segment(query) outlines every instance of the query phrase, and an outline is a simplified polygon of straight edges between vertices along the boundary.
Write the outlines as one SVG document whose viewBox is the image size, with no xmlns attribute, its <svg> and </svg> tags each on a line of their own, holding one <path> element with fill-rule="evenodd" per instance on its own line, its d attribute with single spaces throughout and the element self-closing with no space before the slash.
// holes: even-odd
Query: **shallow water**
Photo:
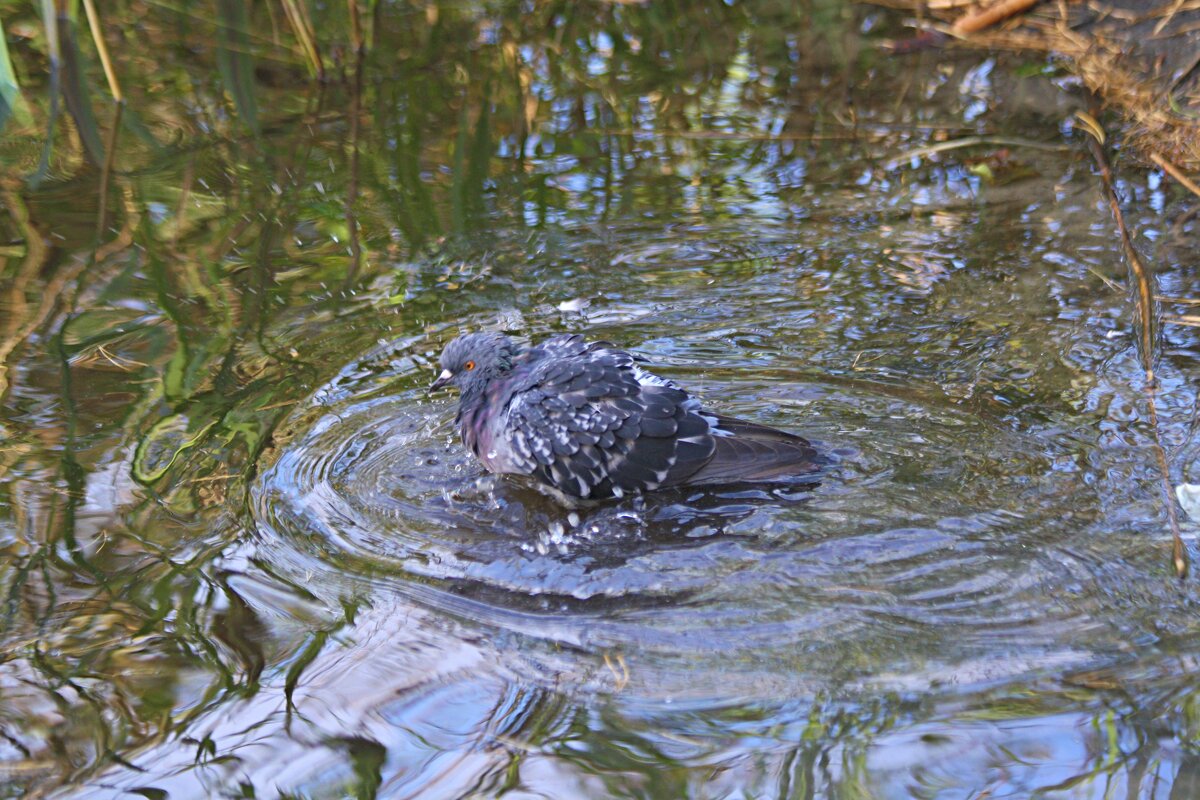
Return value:
<svg viewBox="0 0 1200 800">
<path fill-rule="evenodd" d="M 301 72 L 255 51 L 258 136 L 246 130 L 247 97 L 223 99 L 200 54 L 164 66 L 197 80 L 189 106 L 168 87 L 145 87 L 130 108 L 159 145 L 124 131 L 102 207 L 102 175 L 61 156 L 37 190 L 7 179 L 3 307 L 9 340 L 0 450 L 0 575 L 6 598 L 0 676 L 0 769 L 11 795 L 342 797 L 1188 797 L 1200 790 L 1195 579 L 1177 581 L 1120 246 L 1073 111 L 1082 105 L 1068 78 L 1009 59 L 952 51 L 888 57 L 877 42 L 905 31 L 881 11 L 822 4 L 681 8 L 681 21 L 644 6 L 485 8 L 455 4 L 383 10 L 360 94 L 351 83 L 309 90 Z M 661 493 L 567 510 L 519 481 L 486 475 L 457 442 L 452 397 L 425 394 L 439 347 L 457 331 L 484 327 L 532 340 L 569 330 L 632 348 L 722 412 L 802 433 L 837 455 L 816 481 Z M 1127 215 L 1167 297 L 1196 296 L 1195 198 L 1118 160 Z M 1163 325 L 1156 410 L 1173 482 L 1197 481 L 1195 329 Z M 1040 142 L 911 154 L 927 144 L 979 134 Z M 163 6 L 145 24 L 164 37 L 178 20 Z M 37 142 L 9 133 L 9 152 L 34 153 Z"/>
</svg>

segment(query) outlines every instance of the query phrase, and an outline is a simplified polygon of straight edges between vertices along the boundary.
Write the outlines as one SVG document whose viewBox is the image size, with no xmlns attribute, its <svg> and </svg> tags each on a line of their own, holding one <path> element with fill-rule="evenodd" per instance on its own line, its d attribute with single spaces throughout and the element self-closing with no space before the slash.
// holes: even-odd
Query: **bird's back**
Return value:
<svg viewBox="0 0 1200 800">
<path fill-rule="evenodd" d="M 528 474 L 570 496 L 587 499 L 689 484 L 772 479 L 813 469 L 822 460 L 806 440 L 777 430 L 711 414 L 675 383 L 644 371 L 632 355 L 604 342 L 587 343 L 579 335 L 557 336 L 514 357 L 512 370 L 489 385 L 481 412 L 463 422 L 464 441 L 472 425 L 477 440 L 473 447 L 490 470 Z"/>
</svg>

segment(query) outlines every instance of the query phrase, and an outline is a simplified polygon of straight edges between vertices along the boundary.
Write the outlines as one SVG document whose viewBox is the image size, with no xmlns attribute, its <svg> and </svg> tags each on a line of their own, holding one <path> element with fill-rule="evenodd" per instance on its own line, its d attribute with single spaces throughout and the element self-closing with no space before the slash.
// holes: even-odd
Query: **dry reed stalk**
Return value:
<svg viewBox="0 0 1200 800">
<path fill-rule="evenodd" d="M 884 165 L 885 169 L 893 169 L 907 161 L 951 150 L 982 145 L 1008 147 L 1016 147 L 1052 151 L 1070 150 L 1069 146 L 1003 136 L 970 136 L 913 149 L 889 159 Z"/>
<path fill-rule="evenodd" d="M 85 11 L 98 55 L 101 61 L 110 90 L 115 102 L 122 103 L 123 97 L 102 32 L 99 19 L 94 4 L 94 0 L 83 0 Z"/>
<path fill-rule="evenodd" d="M 952 31 L 955 35 L 962 36 L 983 30 L 997 23 L 1031 8 L 1041 0 L 1000 0 L 1002 1 L 966 14 L 961 17 L 954 23 Z"/>
<path fill-rule="evenodd" d="M 300 43 L 306 57 L 317 79 L 324 79 L 324 68 L 320 53 L 315 42 L 315 34 L 303 3 L 296 0 L 280 0 L 286 15 Z"/>
<path fill-rule="evenodd" d="M 1195 195 L 1200 196 L 1200 187 L 1185 174 L 1157 153 L 1150 153 L 1151 160 L 1182 185 Z"/>
<path fill-rule="evenodd" d="M 1145 391 L 1153 449 L 1161 480 L 1164 503 L 1172 536 L 1172 561 L 1177 576 L 1181 579 L 1187 577 L 1189 566 L 1186 551 L 1183 544 L 1166 455 L 1159 431 L 1156 404 L 1157 382 L 1154 373 L 1155 348 L 1153 276 L 1135 248 L 1123 215 L 1115 188 L 1110 165 L 1100 141 L 1094 137 L 1088 141 L 1099 169 L 1105 195 L 1116 222 L 1133 283 L 1139 316 L 1139 349 L 1146 380 Z"/>
</svg>

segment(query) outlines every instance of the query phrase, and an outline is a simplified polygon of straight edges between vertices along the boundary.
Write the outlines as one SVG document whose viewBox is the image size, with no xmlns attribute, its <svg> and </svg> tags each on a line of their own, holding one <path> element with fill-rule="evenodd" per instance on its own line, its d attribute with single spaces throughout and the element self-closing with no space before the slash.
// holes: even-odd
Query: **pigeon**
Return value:
<svg viewBox="0 0 1200 800">
<path fill-rule="evenodd" d="M 439 360 L 442 371 L 429 391 L 451 385 L 461 392 L 456 421 L 464 444 L 490 472 L 529 475 L 540 485 L 573 500 L 598 499 L 669 488 L 722 483 L 767 482 L 811 474 L 829 461 L 808 440 L 789 433 L 711 412 L 674 381 L 654 375 L 642 367 L 643 360 L 607 342 L 588 342 L 579 334 L 560 335 L 526 348 L 504 334 L 485 332 L 460 335 L 446 345 Z"/>
</svg>

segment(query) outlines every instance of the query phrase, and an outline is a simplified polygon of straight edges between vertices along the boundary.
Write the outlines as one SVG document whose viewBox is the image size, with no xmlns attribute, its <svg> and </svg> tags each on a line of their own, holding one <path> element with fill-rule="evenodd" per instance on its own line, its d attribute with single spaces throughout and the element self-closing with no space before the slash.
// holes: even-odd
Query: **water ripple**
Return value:
<svg viewBox="0 0 1200 800">
<path fill-rule="evenodd" d="M 415 339 L 379 348 L 348 366 L 291 417 L 279 450 L 266 460 L 252 495 L 260 546 L 277 567 L 301 575 L 322 569 L 404 595 L 444 613 L 559 643 L 640 650 L 667 658 L 736 653 L 748 663 L 785 660 L 799 675 L 822 664 L 884 661 L 901 670 L 935 672 L 991 654 L 987 675 L 1071 659 L 1060 642 L 1065 630 L 1080 623 L 1080 608 L 1055 601 L 1057 593 L 1088 573 L 1088 566 L 1054 542 L 1062 505 L 1068 498 L 1077 512 L 1100 500 L 1079 495 L 1077 485 L 1053 470 L 1054 456 L 1028 446 L 1020 435 L 957 410 L 862 387 L 770 386 L 777 401 L 798 390 L 816 410 L 804 432 L 838 443 L 843 461 L 817 484 L 667 492 L 568 511 L 517 479 L 487 475 L 456 442 L 450 402 L 428 403 L 417 389 L 397 389 L 416 369 L 416 360 L 401 356 Z M 763 405 L 764 387 L 741 379 L 721 393 L 765 423 L 794 427 L 788 402 Z M 995 645 L 1003 640 L 1021 641 L 1026 656 L 1005 668 Z M 978 446 L 963 452 L 964 428 Z"/>
</svg>

